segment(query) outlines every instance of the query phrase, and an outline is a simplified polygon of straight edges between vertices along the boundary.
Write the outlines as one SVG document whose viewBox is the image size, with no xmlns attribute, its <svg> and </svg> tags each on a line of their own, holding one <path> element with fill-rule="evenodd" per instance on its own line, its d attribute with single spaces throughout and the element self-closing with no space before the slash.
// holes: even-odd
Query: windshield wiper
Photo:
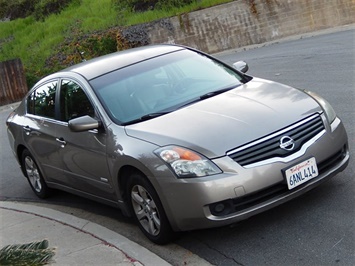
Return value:
<svg viewBox="0 0 355 266">
<path fill-rule="evenodd" d="M 166 114 L 170 113 L 170 111 L 165 111 L 167 112 L 161 112 L 151 113 L 144 115 L 141 117 L 127 122 L 121 123 L 122 126 L 126 126 L 140 122 L 155 118 L 163 115 Z"/>
<path fill-rule="evenodd" d="M 224 88 L 214 91 L 212 91 L 200 96 L 199 99 L 202 100 L 218 95 L 235 88 L 239 86 L 240 86 L 240 84 L 238 85 L 229 86 L 225 88 Z"/>
<path fill-rule="evenodd" d="M 176 109 L 179 109 L 186 106 L 190 105 L 203 100 L 217 95 L 233 89 L 238 87 L 242 84 L 238 84 L 236 85 L 230 86 L 214 91 L 209 92 L 194 99 L 193 100 L 183 104 Z"/>
<path fill-rule="evenodd" d="M 148 120 L 154 118 L 170 113 L 170 111 L 165 111 L 167 112 L 162 112 L 150 113 L 145 115 L 139 118 L 141 119 L 138 120 L 143 121 Z"/>
</svg>

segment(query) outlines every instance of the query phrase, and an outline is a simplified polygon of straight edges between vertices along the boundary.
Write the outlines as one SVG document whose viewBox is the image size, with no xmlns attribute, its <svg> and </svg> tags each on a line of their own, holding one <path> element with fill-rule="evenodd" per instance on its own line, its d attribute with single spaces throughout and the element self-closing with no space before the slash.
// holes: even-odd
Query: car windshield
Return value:
<svg viewBox="0 0 355 266">
<path fill-rule="evenodd" d="M 172 53 L 166 54 L 143 61 L 109 73 L 92 80 L 90 82 L 101 102 L 109 115 L 114 122 L 120 124 L 129 124 L 153 118 L 167 113 L 193 102 L 199 101 L 234 88 L 238 86 L 242 83 L 243 77 L 235 71 L 212 59 L 204 55 L 188 50 L 180 50 Z"/>
</svg>

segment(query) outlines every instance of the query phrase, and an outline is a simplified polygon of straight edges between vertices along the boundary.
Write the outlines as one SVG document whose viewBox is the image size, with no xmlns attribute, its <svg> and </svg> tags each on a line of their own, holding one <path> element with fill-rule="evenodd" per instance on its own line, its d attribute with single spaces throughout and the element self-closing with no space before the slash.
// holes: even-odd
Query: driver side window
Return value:
<svg viewBox="0 0 355 266">
<path fill-rule="evenodd" d="M 83 116 L 88 115 L 95 118 L 95 112 L 93 107 L 87 96 L 84 92 L 82 88 L 76 83 L 70 80 L 62 80 L 61 84 L 60 99 L 60 111 L 61 121 L 67 122 L 72 119 Z"/>
</svg>

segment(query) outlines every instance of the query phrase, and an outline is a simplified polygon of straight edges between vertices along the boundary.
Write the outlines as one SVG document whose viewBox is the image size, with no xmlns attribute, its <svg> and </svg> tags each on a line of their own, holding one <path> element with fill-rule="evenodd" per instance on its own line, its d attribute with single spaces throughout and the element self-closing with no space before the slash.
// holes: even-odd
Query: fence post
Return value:
<svg viewBox="0 0 355 266">
<path fill-rule="evenodd" d="M 0 62 L 0 106 L 16 102 L 21 100 L 28 91 L 24 70 L 22 63 L 20 59 L 11 60 Z"/>
</svg>

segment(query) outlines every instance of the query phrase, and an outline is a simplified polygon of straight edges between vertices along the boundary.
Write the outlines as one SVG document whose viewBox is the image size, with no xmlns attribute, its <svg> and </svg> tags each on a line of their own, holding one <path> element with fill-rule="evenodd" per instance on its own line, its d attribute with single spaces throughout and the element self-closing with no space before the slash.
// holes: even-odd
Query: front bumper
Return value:
<svg viewBox="0 0 355 266">
<path fill-rule="evenodd" d="M 171 224 L 174 230 L 179 231 L 216 227 L 231 224 L 272 208 L 301 195 L 317 186 L 345 169 L 349 161 L 349 151 L 346 132 L 341 122 L 338 118 L 317 140 L 304 144 L 306 148 L 296 156 L 290 156 L 289 160 L 285 159 L 247 168 L 243 168 L 227 156 L 214 160 L 217 165 L 223 170 L 223 174 L 200 178 L 186 179 L 160 179 L 161 193 L 163 193 L 162 201 Z M 310 157 L 315 157 L 319 171 L 319 176 L 289 191 L 281 170 L 292 166 Z"/>
</svg>

